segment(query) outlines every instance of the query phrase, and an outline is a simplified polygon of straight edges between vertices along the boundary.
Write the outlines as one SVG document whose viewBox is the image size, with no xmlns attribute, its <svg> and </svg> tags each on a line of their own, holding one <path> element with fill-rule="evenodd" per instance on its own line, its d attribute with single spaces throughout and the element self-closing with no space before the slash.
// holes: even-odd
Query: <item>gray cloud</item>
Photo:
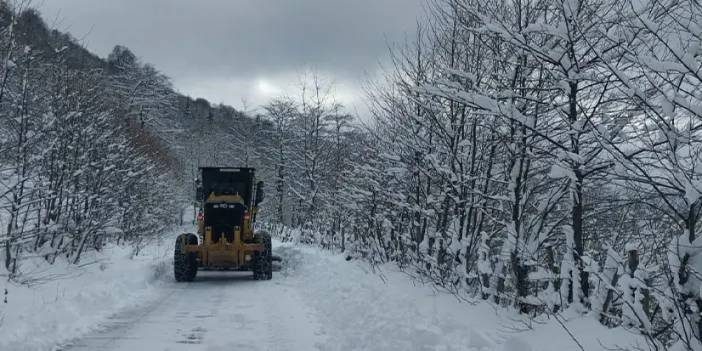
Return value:
<svg viewBox="0 0 702 351">
<path fill-rule="evenodd" d="M 126 45 L 145 61 L 151 63 L 174 79 L 175 86 L 185 93 L 239 106 L 242 98 L 253 104 L 262 103 L 273 94 L 290 91 L 299 72 L 310 68 L 328 75 L 335 81 L 342 100 L 352 105 L 357 103 L 361 78 L 376 71 L 378 61 L 387 56 L 387 43 L 403 39 L 414 30 L 417 17 L 422 16 L 421 0 L 147 0 L 47 0 L 37 5 L 51 25 L 70 32 L 98 55 L 105 56 L 116 43 Z"/>
</svg>

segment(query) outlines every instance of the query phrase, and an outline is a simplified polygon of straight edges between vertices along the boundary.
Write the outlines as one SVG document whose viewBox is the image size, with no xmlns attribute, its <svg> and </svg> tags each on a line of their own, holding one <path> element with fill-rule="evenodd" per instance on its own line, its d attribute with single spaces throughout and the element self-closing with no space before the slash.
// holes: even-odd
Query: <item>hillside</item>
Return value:
<svg viewBox="0 0 702 351">
<path fill-rule="evenodd" d="M 112 108 L 120 115 L 115 119 L 124 119 L 135 143 L 150 146 L 144 150 L 158 160 L 178 163 L 170 166 L 173 171 L 179 173 L 198 165 L 241 164 L 246 162 L 240 157 L 242 140 L 250 135 L 260 135 L 259 131 L 271 127 L 259 118 L 249 116 L 230 106 L 211 103 L 204 98 L 186 96 L 177 92 L 177 87 L 173 87 L 168 78 L 159 72 L 158 68 L 143 62 L 127 48 L 116 43 L 113 51 L 108 57 L 102 58 L 93 54 L 68 33 L 49 28 L 36 10 L 28 9 L 17 15 L 14 40 L 16 47 L 31 47 L 32 51 L 43 56 L 60 55 L 61 64 L 70 69 L 85 71 L 99 70 L 121 90 L 123 100 L 132 100 L 126 105 L 121 101 L 112 101 Z M 8 6 L 4 4 L 0 9 L 1 26 L 6 27 L 13 15 Z M 259 140 L 247 139 L 251 145 L 260 144 Z"/>
</svg>

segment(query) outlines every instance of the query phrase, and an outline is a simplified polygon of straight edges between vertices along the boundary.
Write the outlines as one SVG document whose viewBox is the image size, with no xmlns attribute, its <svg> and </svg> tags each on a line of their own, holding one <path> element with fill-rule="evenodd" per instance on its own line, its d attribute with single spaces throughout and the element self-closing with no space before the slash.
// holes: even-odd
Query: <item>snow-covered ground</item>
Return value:
<svg viewBox="0 0 702 351">
<path fill-rule="evenodd" d="M 559 316 L 564 326 L 554 319 L 530 321 L 510 311 L 498 309 L 484 302 L 471 303 L 461 302 L 453 296 L 436 290 L 430 286 L 418 285 L 392 265 L 380 267 L 383 278 L 370 272 L 368 265 L 355 261 L 346 261 L 343 256 L 322 252 L 315 248 L 285 245 L 277 249 L 286 261 L 283 280 L 295 285 L 307 304 L 313 307 L 327 337 L 321 344 L 320 350 L 411 350 L 530 351 L 559 351 L 580 349 L 567 331 L 577 336 L 577 341 L 587 351 L 623 348 L 644 340 L 622 329 L 606 329 L 590 316 Z"/>
<path fill-rule="evenodd" d="M 23 272 L 32 271 L 31 276 L 35 279 L 30 286 L 0 280 L 0 291 L 7 291 L 6 303 L 0 302 L 0 350 L 49 350 L 59 343 L 96 329 L 109 317 L 120 310 L 149 303 L 162 294 L 164 285 L 170 284 L 170 258 L 172 254 L 171 243 L 146 247 L 137 257 L 132 255 L 133 249 L 115 246 L 108 247 L 99 253 L 93 252 L 85 253 L 78 268 L 58 258 L 55 265 L 48 266 L 39 259 L 23 261 Z"/>
<path fill-rule="evenodd" d="M 418 286 L 391 265 L 381 267 L 383 278 L 371 272 L 366 264 L 314 248 L 291 244 L 273 243 L 276 253 L 284 258 L 284 266 L 271 281 L 252 281 L 249 274 L 225 272 L 199 272 L 196 282 L 180 284 L 173 283 L 170 262 L 172 243 L 167 241 L 161 246 L 154 246 L 134 259 L 128 258 L 130 250 L 114 248 L 93 258 L 101 262 L 76 269 L 56 265 L 44 275 L 60 274 L 62 279 L 31 287 L 9 286 L 8 303 L 2 307 L 3 322 L 0 328 L 0 350 L 227 350 L 236 349 L 259 350 L 456 350 L 485 351 L 556 351 L 580 349 L 565 329 L 574 334 L 584 350 L 601 350 L 629 345 L 639 339 L 622 329 L 609 330 L 601 326 L 591 317 L 564 317 L 566 329 L 553 319 L 527 322 L 509 311 L 494 308 L 488 304 L 460 302 L 453 296 L 437 292 L 429 286 Z"/>
</svg>

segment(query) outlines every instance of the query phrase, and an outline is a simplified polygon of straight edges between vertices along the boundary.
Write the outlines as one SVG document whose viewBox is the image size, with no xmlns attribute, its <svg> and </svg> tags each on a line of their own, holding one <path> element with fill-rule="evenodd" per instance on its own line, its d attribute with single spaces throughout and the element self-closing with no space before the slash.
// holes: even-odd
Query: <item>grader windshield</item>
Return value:
<svg viewBox="0 0 702 351">
<path fill-rule="evenodd" d="M 244 205 L 248 207 L 251 205 L 254 181 L 254 169 L 250 168 L 201 168 L 201 190 L 197 196 L 202 197 L 197 200 L 204 202 L 213 195 L 215 196 L 230 195 L 239 195 L 242 199 Z"/>
</svg>

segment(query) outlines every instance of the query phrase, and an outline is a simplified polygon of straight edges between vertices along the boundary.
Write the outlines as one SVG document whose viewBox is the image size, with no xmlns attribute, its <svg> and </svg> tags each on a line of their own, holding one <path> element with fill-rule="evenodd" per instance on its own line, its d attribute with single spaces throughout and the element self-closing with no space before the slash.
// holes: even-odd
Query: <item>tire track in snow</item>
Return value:
<svg viewBox="0 0 702 351">
<path fill-rule="evenodd" d="M 83 350 L 108 350 L 119 339 L 142 320 L 151 313 L 162 306 L 176 291 L 175 289 L 165 290 L 164 295 L 150 299 L 147 303 L 126 309 L 111 316 L 91 333 L 79 339 L 75 339 L 65 343 L 55 348 L 56 351 Z"/>
</svg>

